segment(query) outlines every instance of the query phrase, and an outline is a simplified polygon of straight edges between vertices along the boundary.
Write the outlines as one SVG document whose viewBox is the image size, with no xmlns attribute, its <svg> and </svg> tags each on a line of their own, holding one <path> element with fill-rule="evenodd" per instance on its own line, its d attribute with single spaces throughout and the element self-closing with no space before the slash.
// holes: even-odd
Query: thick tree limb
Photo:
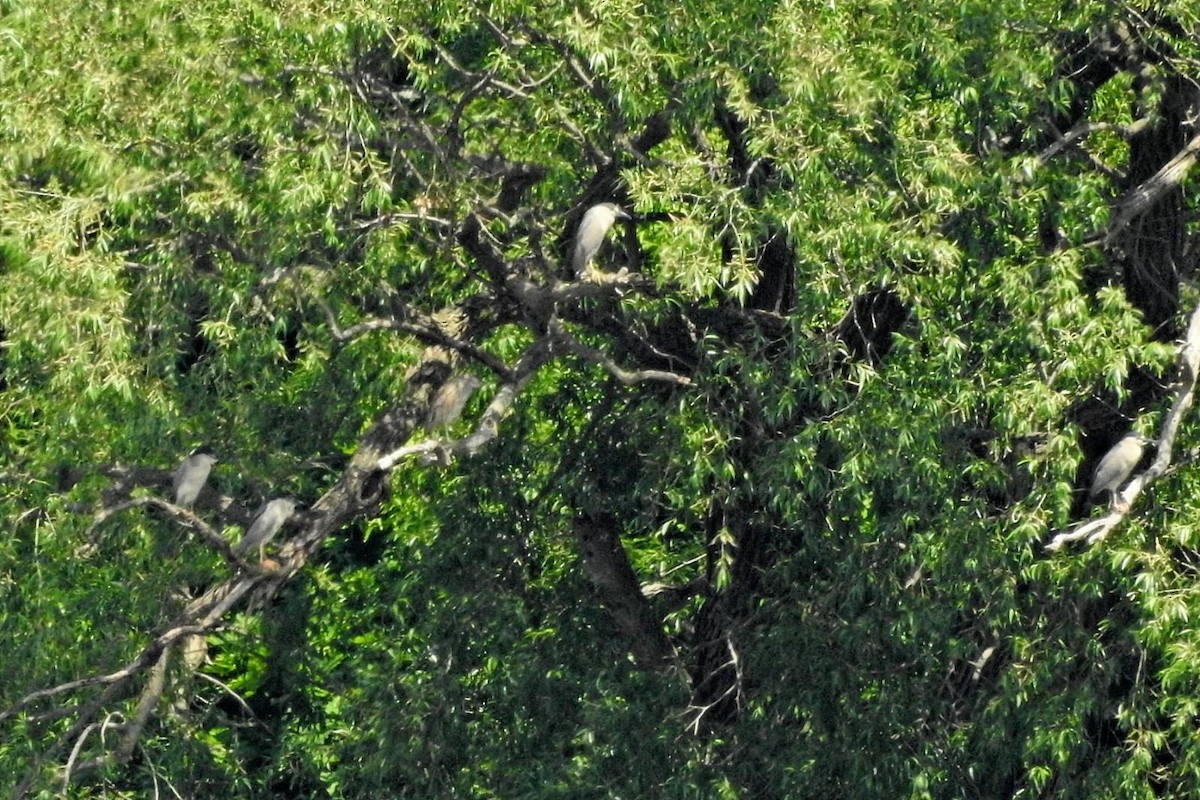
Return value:
<svg viewBox="0 0 1200 800">
<path fill-rule="evenodd" d="M 1156 455 L 1150 466 L 1142 473 L 1134 477 L 1115 499 L 1106 515 L 1097 519 L 1088 521 L 1071 530 L 1056 534 L 1046 546 L 1047 551 L 1058 551 L 1071 542 L 1087 539 L 1089 545 L 1103 541 L 1108 535 L 1129 513 L 1135 501 L 1145 489 L 1168 470 L 1172 462 L 1172 449 L 1184 416 L 1192 404 L 1200 365 L 1200 305 L 1192 313 L 1186 336 L 1177 356 L 1179 378 L 1174 390 L 1175 400 L 1165 419 L 1161 432 L 1156 442 Z"/>
<path fill-rule="evenodd" d="M 161 698 L 166 684 L 166 672 L 173 647 L 166 647 L 162 651 L 158 659 L 150 670 L 148 679 L 137 704 L 134 715 L 122 737 L 113 757 L 117 763 L 124 763 L 131 757 L 143 730 L 150 719 L 156 706 Z M 64 788 L 67 783 L 64 778 Z"/>
<path fill-rule="evenodd" d="M 575 520 L 574 530 L 585 571 L 600 593 L 606 607 L 610 610 L 618 626 L 628 639 L 638 665 L 644 669 L 663 669 L 674 661 L 675 651 L 641 588 L 620 539 L 614 521 L 606 517 L 598 518 L 587 517 Z"/>
<path fill-rule="evenodd" d="M 1122 198 L 1115 210 L 1105 231 L 1103 243 L 1106 247 L 1111 246 L 1116 242 L 1117 237 L 1127 225 L 1150 209 L 1169 191 L 1179 186 L 1200 155 L 1200 134 L 1190 140 L 1178 154 L 1152 176 Z"/>
</svg>

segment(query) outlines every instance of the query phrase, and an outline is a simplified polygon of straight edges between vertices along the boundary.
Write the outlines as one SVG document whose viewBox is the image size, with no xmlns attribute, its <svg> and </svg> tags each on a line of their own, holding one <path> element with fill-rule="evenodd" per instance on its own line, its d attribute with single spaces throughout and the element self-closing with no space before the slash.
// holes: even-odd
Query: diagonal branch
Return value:
<svg viewBox="0 0 1200 800">
<path fill-rule="evenodd" d="M 150 506 L 160 509 L 187 527 L 196 531 L 211 547 L 219 552 L 229 561 L 244 567 L 248 566 L 241 557 L 236 555 L 228 541 L 193 512 L 157 497 L 150 496 L 138 498 L 101 509 L 96 512 L 91 523 L 85 533 L 85 538 L 91 541 L 98 527 L 117 513 L 137 507 Z"/>
<path fill-rule="evenodd" d="M 392 469 L 402 460 L 413 455 L 438 453 L 442 462 L 450 455 L 465 457 L 474 456 L 489 442 L 498 436 L 500 422 L 511 407 L 520 393 L 540 368 L 552 360 L 554 340 L 549 337 L 542 337 L 530 345 L 511 371 L 512 379 L 501 386 L 482 414 L 473 433 L 448 445 L 437 442 L 423 442 L 398 448 L 381 457 L 375 465 L 377 469 L 385 472 Z"/>
<path fill-rule="evenodd" d="M 1156 456 L 1150 466 L 1142 473 L 1136 476 L 1117 497 L 1106 515 L 1054 536 L 1045 549 L 1052 552 L 1062 549 L 1066 544 L 1086 538 L 1089 545 L 1103 541 L 1129 513 L 1132 505 L 1144 490 L 1171 467 L 1173 445 L 1185 414 L 1192 404 L 1200 365 L 1200 304 L 1192 313 L 1186 336 L 1177 356 L 1179 378 L 1175 388 L 1175 399 L 1166 417 L 1156 444 Z"/>
<path fill-rule="evenodd" d="M 602 352 L 578 341 L 556 320 L 551 329 L 557 340 L 557 344 L 573 355 L 583 360 L 600 366 L 624 385 L 631 385 L 646 381 L 662 381 L 686 386 L 691 384 L 690 378 L 670 372 L 652 369 L 631 371 L 624 369 Z"/>
<path fill-rule="evenodd" d="M 1104 237 L 1104 243 L 1106 247 L 1113 245 L 1119 235 L 1128 224 L 1154 206 L 1168 191 L 1177 188 L 1200 156 L 1200 135 L 1196 135 L 1188 142 L 1179 153 L 1153 175 L 1121 199 L 1107 227 Z"/>
<path fill-rule="evenodd" d="M 1080 123 L 1036 155 L 1039 164 L 1044 164 L 1060 152 L 1093 133 L 1107 131 L 1112 131 L 1128 140 L 1148 127 L 1151 121 L 1151 117 L 1144 117 L 1128 125 L 1124 125 L 1112 123 Z"/>
</svg>

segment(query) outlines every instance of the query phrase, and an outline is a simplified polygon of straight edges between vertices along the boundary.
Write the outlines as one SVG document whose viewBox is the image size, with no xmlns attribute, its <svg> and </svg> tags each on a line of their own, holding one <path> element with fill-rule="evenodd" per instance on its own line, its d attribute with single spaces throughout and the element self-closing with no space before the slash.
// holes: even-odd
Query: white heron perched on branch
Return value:
<svg viewBox="0 0 1200 800">
<path fill-rule="evenodd" d="M 631 219 L 631 217 L 615 203 L 605 202 L 591 207 L 585 213 L 577 230 L 572 258 L 572 267 L 577 278 L 585 277 L 590 262 L 603 243 L 609 231 L 617 219 Z"/>
<path fill-rule="evenodd" d="M 173 491 L 175 504 L 181 507 L 190 509 L 200 494 L 209 476 L 212 466 L 220 460 L 209 446 L 203 446 L 196 449 L 180 463 L 173 475 Z"/>
</svg>

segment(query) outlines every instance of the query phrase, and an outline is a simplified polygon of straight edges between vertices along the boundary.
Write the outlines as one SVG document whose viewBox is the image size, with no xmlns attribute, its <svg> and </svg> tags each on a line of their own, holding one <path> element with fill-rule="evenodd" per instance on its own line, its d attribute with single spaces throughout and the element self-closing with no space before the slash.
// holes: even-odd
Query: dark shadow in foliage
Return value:
<svg viewBox="0 0 1200 800">
<path fill-rule="evenodd" d="M 365 530 L 366 522 L 357 520 L 339 531 L 339 544 L 331 548 L 330 564 L 336 569 L 340 568 L 351 570 L 376 566 L 387 551 L 388 539 L 381 531 L 369 536 Z"/>
<path fill-rule="evenodd" d="M 300 346 L 299 344 L 302 328 L 298 320 L 290 320 L 289 323 L 279 335 L 279 341 L 284 350 L 284 354 L 286 361 L 290 364 L 294 364 L 298 359 L 300 355 Z"/>
<path fill-rule="evenodd" d="M 278 770 L 281 748 L 286 746 L 283 732 L 284 725 L 301 724 L 320 715 L 322 710 L 313 707 L 304 689 L 309 683 L 302 669 L 305 654 L 309 648 L 306 631 L 313 607 L 304 585 L 290 584 L 272 601 L 270 613 L 264 615 L 264 644 L 266 662 L 260 683 L 244 698 L 249 710 L 226 693 L 220 694 L 213 709 L 223 715 L 240 731 L 241 761 L 250 776 L 274 776 L 269 784 L 255 786 L 252 796 L 316 796 L 321 784 L 319 776 L 299 774 L 293 770 Z"/>
<path fill-rule="evenodd" d="M 759 524 L 747 522 L 745 509 L 724 507 L 715 501 L 710 507 L 705 531 L 709 545 L 707 578 L 709 585 L 715 585 L 713 570 L 719 556 L 717 544 L 719 532 L 726 529 L 738 546 L 732 565 L 729 584 L 724 591 L 712 594 L 700 609 L 696 619 L 691 672 L 693 687 L 691 703 L 695 714 L 699 714 L 699 729 L 710 731 L 736 721 L 744 708 L 746 697 L 743 655 L 748 646 L 745 641 L 746 627 L 754 610 L 762 572 L 767 566 L 769 536 Z"/>
<path fill-rule="evenodd" d="M 739 677 L 733 662 L 731 648 L 737 647 L 732 638 L 734 618 L 731 607 L 732 603 L 727 597 L 729 590 L 709 597 L 698 613 L 694 628 L 695 634 L 691 649 L 693 660 L 690 670 L 693 689 L 691 705 L 700 710 L 702 729 L 710 730 L 737 720 L 741 710 L 741 701 Z M 723 511 L 716 501 L 710 505 L 705 531 L 706 541 L 710 543 L 707 559 L 709 584 L 713 585 L 713 569 L 719 555 L 715 550 L 715 543 L 725 521 Z"/>
<path fill-rule="evenodd" d="M 1062 36 L 1060 61 L 1062 65 L 1061 75 L 1072 85 L 1069 104 L 1064 110 L 1049 109 L 1049 130 L 1043 132 L 1034 145 L 1037 150 L 1044 149 L 1086 117 L 1091 110 L 1097 91 L 1118 74 L 1129 59 L 1129 43 L 1125 37 L 1129 33 L 1118 28 L 1111 28 L 1094 37 L 1067 31 Z"/>
<path fill-rule="evenodd" d="M 208 300 L 197 287 L 183 299 L 183 312 L 188 318 L 176 359 L 176 371 L 181 376 L 186 376 L 204 359 L 214 353 L 215 349 L 210 339 L 203 333 L 202 324 L 207 318 L 209 313 Z M 215 274 L 216 270 L 213 261 L 213 249 L 211 243 L 201 236 L 187 237 L 186 246 L 193 270 L 197 274 Z"/>
<path fill-rule="evenodd" d="M 721 555 L 717 537 L 723 533 L 736 544 L 728 587 L 705 600 L 696 619 L 691 672 L 693 683 L 692 706 L 700 716 L 700 729 L 710 730 L 736 721 L 742 710 L 746 689 L 744 671 L 748 666 L 740 662 L 747 625 L 751 623 L 762 575 L 772 562 L 786 552 L 803 546 L 804 534 L 800 530 L 782 538 L 769 531 L 750 497 L 726 503 L 714 497 L 709 509 L 705 532 L 708 548 L 708 583 L 714 585 L 713 569 Z M 891 349 L 892 335 L 909 319 L 909 310 L 893 290 L 885 286 L 865 292 L 852 300 L 849 311 L 831 333 L 844 342 L 849 353 L 848 361 L 864 360 L 878 367 Z M 732 457 L 751 475 L 764 437 L 768 437 L 753 403 L 739 397 L 740 406 L 750 410 L 740 419 L 737 441 L 741 443 Z M 794 424 L 783 426 L 792 434 L 806 416 L 823 413 L 820 408 L 806 407 L 798 410 Z M 745 333 L 735 328 L 725 328 L 729 334 Z"/>
<path fill-rule="evenodd" d="M 397 53 L 393 47 L 380 43 L 373 43 L 359 52 L 354 58 L 353 74 L 363 78 L 370 78 L 372 87 L 382 101 L 386 97 L 388 104 L 379 106 L 385 112 L 390 104 L 402 104 L 411 112 L 421 111 L 425 96 L 414 86 L 408 61 Z"/>
<path fill-rule="evenodd" d="M 1173 341 L 1180 335 L 1178 315 L 1180 299 L 1178 266 L 1185 261 L 1189 216 L 1182 186 L 1176 185 L 1142 216 L 1122 230 L 1113 253 L 1114 261 L 1121 266 L 1126 297 L 1132 305 L 1140 310 L 1153 331 L 1152 337 L 1159 341 Z M 1155 109 L 1141 108 L 1141 114 L 1153 114 L 1155 122 L 1138 131 L 1130 140 L 1130 163 L 1124 191 L 1133 191 L 1179 154 L 1195 133 L 1195 121 L 1200 110 L 1200 91 L 1191 78 L 1173 75 L 1162 81 L 1152 81 L 1139 74 L 1134 79 L 1134 90 L 1139 96 L 1163 94 Z"/>
<path fill-rule="evenodd" d="M 875 367 L 879 366 L 890 351 L 892 344 L 892 337 L 908 319 L 910 312 L 908 307 L 894 290 L 886 286 L 869 290 L 855 297 L 851 302 L 850 308 L 834 330 L 834 334 L 845 344 L 853 360 L 866 362 Z"/>
<path fill-rule="evenodd" d="M 1195 133 L 1200 91 L 1191 78 L 1179 75 L 1169 62 L 1170 49 L 1159 42 L 1162 30 L 1181 35 L 1177 22 L 1155 12 L 1116 21 L 1090 36 L 1074 35 L 1063 43 L 1062 79 L 1072 87 L 1068 108 L 1048 112 L 1048 127 L 1035 143 L 1038 150 L 1056 143 L 1062 135 L 1085 120 L 1098 90 L 1119 73 L 1131 75 L 1135 118 L 1149 118 L 1152 122 L 1139 128 L 1130 138 L 1129 166 L 1119 190 L 1130 194 L 1180 153 Z M 1110 268 L 1102 283 L 1108 283 L 1119 270 L 1129 302 L 1141 311 L 1158 341 L 1171 341 L 1178 337 L 1179 268 L 1190 271 L 1190 256 L 1187 246 L 1187 215 L 1182 188 L 1176 184 L 1145 213 L 1121 231 L 1108 252 Z"/>
<path fill-rule="evenodd" d="M 757 261 L 760 276 L 749 302 L 749 308 L 785 315 L 791 312 L 795 299 L 795 253 L 783 231 L 774 230 L 769 234 L 766 241 L 759 249 Z"/>
</svg>

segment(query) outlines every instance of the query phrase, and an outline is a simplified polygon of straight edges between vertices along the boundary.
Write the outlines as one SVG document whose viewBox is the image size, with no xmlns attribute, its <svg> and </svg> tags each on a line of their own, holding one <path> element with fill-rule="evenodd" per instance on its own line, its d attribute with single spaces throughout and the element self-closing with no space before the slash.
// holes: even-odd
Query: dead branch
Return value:
<svg viewBox="0 0 1200 800">
<path fill-rule="evenodd" d="M 260 719 L 244 698 L 236 692 L 229 686 L 215 677 L 202 672 L 196 672 L 195 675 L 199 678 L 211 683 L 232 699 L 240 708 L 242 712 L 256 725 L 264 730 L 270 730 L 270 727 Z"/>
<path fill-rule="evenodd" d="M 1200 361 L 1200 305 L 1192 313 L 1186 336 L 1177 355 L 1179 378 L 1174 389 L 1175 399 L 1164 421 L 1161 432 L 1156 442 L 1156 455 L 1152 463 L 1143 473 L 1136 475 L 1111 504 L 1109 513 L 1097 519 L 1088 521 L 1072 530 L 1056 534 L 1044 548 L 1052 553 L 1063 548 L 1066 544 L 1084 539 L 1091 545 L 1101 542 L 1129 513 L 1135 501 L 1145 489 L 1168 470 L 1172 462 L 1172 449 L 1185 413 L 1192 404 Z"/>
<path fill-rule="evenodd" d="M 63 771 L 63 793 L 68 788 L 71 775 L 74 770 L 78 758 L 87 739 L 93 731 L 100 730 L 103 742 L 103 735 L 111 727 L 120 727 L 124 724 L 122 715 L 117 712 L 113 712 L 106 716 L 103 721 L 88 726 L 80 735 L 76 741 Z"/>
<path fill-rule="evenodd" d="M 1107 131 L 1112 131 L 1124 138 L 1129 139 L 1147 128 L 1151 122 L 1151 118 L 1145 117 L 1127 125 L 1123 125 L 1111 123 L 1081 123 L 1073 128 L 1056 141 L 1038 153 L 1036 157 L 1039 164 L 1043 165 L 1060 152 L 1093 133 Z"/>
<path fill-rule="evenodd" d="M 1153 175 L 1122 198 L 1118 204 L 1111 218 L 1104 236 L 1104 245 L 1109 248 L 1128 224 L 1147 211 L 1169 191 L 1179 186 L 1200 155 L 1200 135 L 1196 135 L 1188 142 L 1179 153 Z"/>
<path fill-rule="evenodd" d="M 450 230 L 454 226 L 450 220 L 432 216 L 424 213 L 400 212 L 389 212 L 376 217 L 355 222 L 353 227 L 360 230 L 372 230 L 388 226 L 397 222 L 418 222 Z"/>
<path fill-rule="evenodd" d="M 625 370 L 600 351 L 582 344 L 567 332 L 561 325 L 555 322 L 552 329 L 558 341 L 557 344 L 568 352 L 585 361 L 599 365 L 624 385 L 631 385 L 645 381 L 662 381 L 686 386 L 691 384 L 690 378 L 666 371 L 649 369 L 633 371 Z"/>
<path fill-rule="evenodd" d="M 730 637 L 724 635 L 723 640 L 729 655 L 729 660 L 715 669 L 706 680 L 710 681 L 728 669 L 732 669 L 734 673 L 734 680 L 727 686 L 723 692 L 710 702 L 700 705 L 693 703 L 689 705 L 689 711 L 695 712 L 695 716 L 689 726 L 694 735 L 699 735 L 703 718 L 711 711 L 730 698 L 741 708 L 744 704 L 743 669 L 739 655 Z"/>
<path fill-rule="evenodd" d="M 193 512 L 157 497 L 138 498 L 101 509 L 94 514 L 93 521 L 85 532 L 85 537 L 91 543 L 97 528 L 117 513 L 137 507 L 152 506 L 161 510 L 188 528 L 195 530 L 208 545 L 219 552 L 229 561 L 235 563 L 244 568 L 249 566 L 238 556 L 233 551 L 229 542 Z"/>
</svg>

